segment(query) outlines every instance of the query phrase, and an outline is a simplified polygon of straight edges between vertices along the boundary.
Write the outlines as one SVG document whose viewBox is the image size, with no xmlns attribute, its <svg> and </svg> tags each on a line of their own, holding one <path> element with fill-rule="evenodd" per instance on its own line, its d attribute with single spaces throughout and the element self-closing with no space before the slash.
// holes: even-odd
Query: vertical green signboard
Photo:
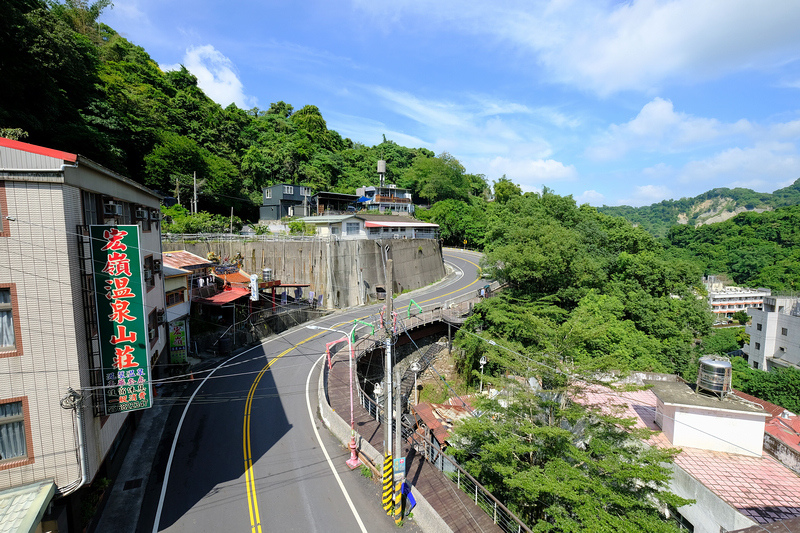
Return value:
<svg viewBox="0 0 800 533">
<path fill-rule="evenodd" d="M 93 224 L 90 228 L 96 306 L 98 318 L 98 332 L 104 382 L 104 401 L 106 414 L 131 411 L 151 407 L 152 400 L 148 349 L 149 345 L 144 297 L 145 293 L 139 243 L 139 225 L 106 226 Z"/>
<path fill-rule="evenodd" d="M 186 320 L 177 320 L 169 324 L 170 352 L 170 362 L 173 364 L 181 364 L 187 362 L 187 347 Z"/>
</svg>

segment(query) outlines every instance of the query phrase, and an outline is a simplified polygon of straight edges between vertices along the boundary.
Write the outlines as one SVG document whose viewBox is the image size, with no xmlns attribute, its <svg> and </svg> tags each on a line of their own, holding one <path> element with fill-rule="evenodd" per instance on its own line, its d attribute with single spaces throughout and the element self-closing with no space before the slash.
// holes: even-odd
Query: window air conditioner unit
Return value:
<svg viewBox="0 0 800 533">
<path fill-rule="evenodd" d="M 121 204 L 110 201 L 104 204 L 104 212 L 105 216 L 114 217 L 122 215 L 122 206 Z"/>
<path fill-rule="evenodd" d="M 153 261 L 153 270 L 154 274 L 162 274 L 162 261 L 158 259 L 157 259 Z"/>
<path fill-rule="evenodd" d="M 157 221 L 161 220 L 161 211 L 158 209 L 152 209 L 150 213 L 150 217 L 152 221 L 153 220 Z"/>
<path fill-rule="evenodd" d="M 164 325 L 166 322 L 166 317 L 163 315 L 158 315 L 157 320 L 157 324 L 160 325 Z"/>
<path fill-rule="evenodd" d="M 149 218 L 149 214 L 148 210 L 139 208 L 141 209 L 136 209 L 135 213 L 135 217 L 140 220 L 146 220 Z"/>
<path fill-rule="evenodd" d="M 149 341 L 153 341 L 156 338 L 157 334 L 157 329 L 153 328 L 152 329 L 148 329 L 148 339 Z"/>
</svg>

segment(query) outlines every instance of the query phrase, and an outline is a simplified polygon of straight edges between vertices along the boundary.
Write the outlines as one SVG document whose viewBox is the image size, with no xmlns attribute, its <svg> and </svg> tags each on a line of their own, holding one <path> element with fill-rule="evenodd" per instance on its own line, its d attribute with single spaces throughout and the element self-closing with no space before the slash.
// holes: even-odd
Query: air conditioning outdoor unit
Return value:
<svg viewBox="0 0 800 533">
<path fill-rule="evenodd" d="M 154 274 L 162 274 L 162 261 L 156 258 L 153 262 L 153 268 Z"/>
<path fill-rule="evenodd" d="M 113 217 L 122 215 L 122 205 L 111 201 L 104 203 L 104 212 L 105 216 Z"/>
<path fill-rule="evenodd" d="M 166 322 L 166 318 L 165 311 L 160 309 L 158 310 L 157 311 L 157 324 L 160 325 L 164 325 Z"/>
<path fill-rule="evenodd" d="M 150 281 L 152 279 L 153 275 L 153 274 L 152 270 L 148 269 L 144 269 L 144 278 L 146 281 Z"/>
<path fill-rule="evenodd" d="M 150 212 L 150 219 L 156 221 L 162 220 L 161 219 L 161 211 L 157 209 L 152 209 Z"/>
<path fill-rule="evenodd" d="M 140 220 L 146 220 L 149 218 L 149 214 L 148 210 L 139 208 L 141 209 L 136 209 L 135 213 L 135 217 Z"/>
</svg>

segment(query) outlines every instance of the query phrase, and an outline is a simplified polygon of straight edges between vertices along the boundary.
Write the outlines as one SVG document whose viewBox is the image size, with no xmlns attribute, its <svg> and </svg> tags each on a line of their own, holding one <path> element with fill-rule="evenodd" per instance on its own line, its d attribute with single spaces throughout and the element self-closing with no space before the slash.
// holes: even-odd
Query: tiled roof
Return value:
<svg viewBox="0 0 800 533">
<path fill-rule="evenodd" d="M 756 457 L 684 447 L 675 459 L 675 464 L 681 468 L 742 514 L 761 524 L 800 516 L 800 478 L 790 469 L 769 456 Z M 653 445 L 665 448 L 673 447 L 655 423 L 655 408 L 658 400 L 651 390 L 617 393 L 606 388 L 590 387 L 576 399 L 581 403 L 597 407 L 607 414 L 614 414 L 619 417 L 634 418 L 636 427 L 646 427 L 658 431 L 648 442 Z"/>
<path fill-rule="evenodd" d="M 0 492 L 0 533 L 16 533 L 20 531 L 35 531 L 40 521 L 55 492 L 55 483 L 51 481 L 44 481 L 16 487 Z"/>
<path fill-rule="evenodd" d="M 461 418 L 472 415 L 470 409 L 462 406 L 443 404 L 438 404 L 420 403 L 413 407 L 417 415 L 433 433 L 434 436 L 440 444 L 444 444 L 455 421 Z"/>
</svg>

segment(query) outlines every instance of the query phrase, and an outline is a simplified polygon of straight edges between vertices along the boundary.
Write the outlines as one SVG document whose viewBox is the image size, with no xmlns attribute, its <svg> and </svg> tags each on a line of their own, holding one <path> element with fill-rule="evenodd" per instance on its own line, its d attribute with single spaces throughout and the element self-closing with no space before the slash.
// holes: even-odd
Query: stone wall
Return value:
<svg viewBox="0 0 800 533">
<path fill-rule="evenodd" d="M 382 251 L 388 245 L 388 258 L 393 260 L 394 294 L 423 287 L 444 277 L 445 272 L 441 250 L 438 241 L 430 239 L 342 240 L 308 239 L 304 240 L 198 242 L 163 242 L 163 252 L 185 250 L 205 258 L 211 251 L 222 257 L 233 257 L 239 252 L 244 258 L 243 271 L 260 275 L 264 268 L 272 268 L 273 278 L 286 283 L 309 284 L 308 290 L 324 295 L 324 308 L 343 308 L 377 301 L 376 287 L 385 285 Z"/>
</svg>

